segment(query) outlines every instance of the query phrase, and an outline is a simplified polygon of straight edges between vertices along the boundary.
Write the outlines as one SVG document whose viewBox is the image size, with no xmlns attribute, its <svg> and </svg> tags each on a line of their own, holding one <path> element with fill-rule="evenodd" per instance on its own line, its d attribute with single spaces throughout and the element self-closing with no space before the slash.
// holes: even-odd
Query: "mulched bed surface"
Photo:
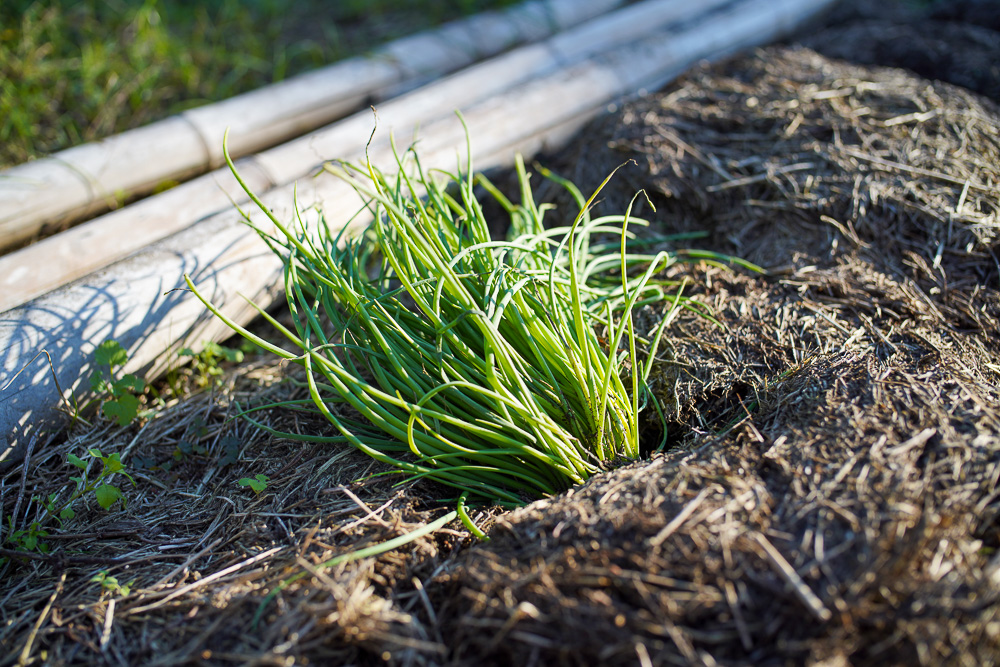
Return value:
<svg viewBox="0 0 1000 667">
<path fill-rule="evenodd" d="M 712 266 L 676 267 L 674 277 L 691 281 L 687 291 L 712 307 L 721 327 L 689 314 L 672 324 L 652 381 L 670 422 L 667 451 L 598 476 L 577 489 L 511 512 L 485 507 L 472 513 L 492 539 L 479 543 L 454 525 L 389 554 L 321 569 L 316 566 L 333 556 L 401 535 L 448 511 L 448 492 L 426 484 L 396 489 L 382 467 L 359 455 L 279 440 L 231 417 L 241 407 L 302 395 L 283 366 L 260 360 L 237 367 L 222 390 L 185 397 L 141 427 L 77 429 L 57 442 L 39 443 L 30 465 L 3 478 L 4 517 L 28 497 L 57 490 L 70 473 L 64 457 L 91 445 L 124 453 L 139 481 L 125 513 L 84 510 L 51 540 L 52 554 L 2 565 L 0 664 L 375 664 L 519 665 L 668 664 L 995 664 L 1000 661 L 1000 232 L 1000 110 L 989 98 L 900 69 L 851 65 L 794 44 L 774 47 L 694 70 L 662 92 L 632 101 L 592 123 L 565 152 L 541 160 L 588 190 L 616 166 L 632 159 L 602 195 L 601 208 L 620 212 L 640 187 L 658 209 L 641 211 L 660 233 L 705 230 L 701 246 L 742 256 L 763 266 L 761 275 Z M 810 35 L 812 46 L 828 52 L 849 33 L 862 45 L 873 23 L 853 24 Z M 275 428 L 310 434 L 327 428 L 293 413 L 272 409 L 257 414 Z M 134 586 L 127 595 L 103 592 L 91 579 L 101 569 Z M 269 487 L 257 496 L 235 480 L 266 473 Z M 269 598 L 281 580 L 304 570 L 310 574 Z M 928 40 L 951 40 L 950 32 L 911 27 L 915 29 Z M 648 306 L 638 318 L 649 329 L 660 312 Z M 990 44 L 970 38 L 970 52 L 988 51 Z M 555 190 L 559 211 L 573 212 Z M 650 425 L 651 448 L 663 435 Z"/>
</svg>

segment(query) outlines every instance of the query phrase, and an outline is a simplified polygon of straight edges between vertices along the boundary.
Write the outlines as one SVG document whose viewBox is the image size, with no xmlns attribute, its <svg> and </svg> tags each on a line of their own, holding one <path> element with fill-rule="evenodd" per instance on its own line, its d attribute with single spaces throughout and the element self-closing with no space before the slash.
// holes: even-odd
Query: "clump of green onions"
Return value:
<svg viewBox="0 0 1000 667">
<path fill-rule="evenodd" d="M 354 184 L 374 219 L 364 233 L 349 239 L 321 224 L 318 232 L 283 224 L 247 189 L 248 193 L 281 232 L 276 238 L 257 230 L 284 262 L 285 290 L 294 325 L 291 331 L 260 308 L 259 312 L 290 341 L 294 351 L 271 345 L 228 320 L 229 325 L 256 344 L 305 367 L 310 409 L 317 410 L 336 428 L 336 435 L 305 437 L 349 444 L 413 478 L 429 478 L 480 500 L 512 505 L 559 492 L 618 462 L 640 456 L 639 412 L 646 400 L 645 383 L 667 316 L 647 343 L 646 363 L 640 368 L 632 311 L 636 304 L 667 300 L 671 313 L 682 307 L 697 308 L 674 285 L 653 277 L 680 258 L 728 259 L 708 253 L 642 255 L 629 252 L 630 225 L 647 225 L 629 214 L 590 218 L 590 205 L 572 184 L 542 171 L 572 191 L 581 210 L 570 227 L 544 228 L 545 207 L 536 205 L 522 159 L 517 159 L 521 203 L 512 203 L 486 179 L 468 172 L 425 172 L 415 152 L 397 154 L 398 173 L 390 177 L 369 164 L 328 166 L 328 170 Z M 509 240 L 492 240 L 477 193 L 485 190 L 510 216 Z M 216 315 L 224 318 L 188 281 L 188 285 Z"/>
</svg>

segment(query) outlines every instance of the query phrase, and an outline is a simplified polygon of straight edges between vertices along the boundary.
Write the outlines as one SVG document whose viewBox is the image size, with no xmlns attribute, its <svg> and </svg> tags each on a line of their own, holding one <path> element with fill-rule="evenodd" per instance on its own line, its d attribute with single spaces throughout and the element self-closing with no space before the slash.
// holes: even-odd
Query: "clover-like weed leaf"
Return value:
<svg viewBox="0 0 1000 667">
<path fill-rule="evenodd" d="M 255 494 L 259 494 L 267 488 L 268 484 L 268 476 L 264 474 L 258 474 L 253 478 L 241 478 L 238 482 L 239 486 L 249 487 L 253 490 Z"/>
<path fill-rule="evenodd" d="M 102 407 L 102 411 L 107 418 L 115 420 L 119 426 L 125 426 L 132 422 L 138 415 L 139 401 L 138 397 L 132 394 L 124 393 L 122 395 L 113 400 L 105 401 Z"/>
<path fill-rule="evenodd" d="M 106 510 L 110 508 L 117 500 L 122 500 L 124 506 L 125 501 L 124 496 L 118 488 L 109 484 L 104 484 L 97 487 L 94 492 L 99 505 Z"/>
</svg>

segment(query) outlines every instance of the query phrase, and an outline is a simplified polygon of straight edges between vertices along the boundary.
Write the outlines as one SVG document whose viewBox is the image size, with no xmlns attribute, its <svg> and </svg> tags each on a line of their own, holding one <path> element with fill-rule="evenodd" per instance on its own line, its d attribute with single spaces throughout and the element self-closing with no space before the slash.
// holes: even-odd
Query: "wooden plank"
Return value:
<svg viewBox="0 0 1000 667">
<path fill-rule="evenodd" d="M 207 149 L 194 127 L 182 118 L 172 117 L 149 126 L 132 130 L 116 138 L 71 148 L 48 158 L 32 161 L 0 173 L 0 250 L 27 241 L 44 230 L 45 225 L 57 227 L 66 223 L 68 213 L 74 212 L 71 217 L 88 215 L 97 210 L 114 208 L 120 192 L 130 190 L 136 182 L 151 188 L 169 178 L 181 178 L 199 170 L 208 158 Z"/>
<path fill-rule="evenodd" d="M 0 311 L 8 310 L 122 258 L 231 205 L 231 200 L 246 201 L 227 169 L 219 170 L 86 223 L 0 258 Z M 731 0 L 709 0 L 695 6 L 687 0 L 649 0 L 623 8 L 565 31 L 541 43 L 524 46 L 471 67 L 379 106 L 379 112 L 399 127 L 409 127 L 506 90 L 517 83 L 641 37 L 719 6 Z M 319 131 L 252 157 L 244 170 L 254 177 L 253 188 L 261 192 L 275 185 L 283 185 L 305 176 L 323 161 L 360 150 L 372 130 L 373 117 L 367 110 Z M 257 122 L 243 120 L 230 134 L 230 140 L 246 147 L 252 142 L 244 133 Z M 221 161 L 221 122 L 216 122 L 219 137 L 212 160 Z M 36 270 L 43 264 L 52 267 L 43 273 Z"/>
<path fill-rule="evenodd" d="M 177 290 L 187 272 L 205 293 L 235 320 L 245 322 L 251 314 L 238 294 L 245 294 L 265 304 L 279 293 L 280 264 L 232 210 L 212 217 L 116 265 L 18 309 L 0 315 L 0 367 L 7 378 L 22 370 L 0 393 L 0 427 L 8 436 L 8 449 L 0 458 L 15 458 L 17 445 L 54 420 L 59 393 L 55 379 L 63 391 L 83 395 L 95 345 L 114 337 L 130 350 L 128 370 L 152 376 L 174 363 L 177 347 L 224 335 L 224 330 L 188 292 Z M 476 156 L 512 157 L 509 148 L 523 142 L 535 146 L 542 136 L 592 115 L 614 99 L 642 87 L 657 85 L 693 62 L 731 52 L 734 46 L 769 42 L 791 26 L 825 7 L 832 0 L 744 0 L 679 33 L 655 35 L 525 83 L 507 94 L 472 105 L 465 112 Z M 426 167 L 453 168 L 464 144 L 465 132 L 458 120 L 449 116 L 421 127 L 421 155 Z M 358 202 L 344 183 L 330 177 L 304 180 L 299 185 L 300 209 L 319 204 L 332 225 L 344 224 Z M 291 219 L 293 188 L 285 186 L 268 193 L 264 203 L 282 219 Z M 374 161 L 384 167 L 392 163 L 383 146 L 373 150 Z M 53 370 L 35 355 L 44 349 L 53 357 Z M 393 129 L 386 121 L 382 133 Z M 405 125 L 396 132 L 411 132 Z"/>
<path fill-rule="evenodd" d="M 601 14 L 621 4 L 625 0 L 536 0 L 504 10 L 473 17 L 391 43 L 368 57 L 354 58 L 220 102 L 185 112 L 177 116 L 97 142 L 83 145 L 0 172 L 0 251 L 37 237 L 46 227 L 60 227 L 114 207 L 120 196 L 144 195 L 164 182 L 179 180 L 221 165 L 221 136 L 227 126 L 233 126 L 232 155 L 240 156 L 283 141 L 337 119 L 371 99 L 384 99 L 404 86 L 451 72 L 517 44 L 538 39 Z"/>
</svg>

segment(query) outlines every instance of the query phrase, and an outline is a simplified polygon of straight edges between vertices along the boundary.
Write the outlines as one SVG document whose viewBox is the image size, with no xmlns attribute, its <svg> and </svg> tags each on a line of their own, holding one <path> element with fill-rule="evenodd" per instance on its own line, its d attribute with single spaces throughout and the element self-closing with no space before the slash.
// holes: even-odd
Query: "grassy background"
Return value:
<svg viewBox="0 0 1000 667">
<path fill-rule="evenodd" d="M 386 41 L 475 11 L 513 4 L 518 0 L 303 0 L 290 3 L 280 0 L 42 0 L 1 0 L 0 15 L 0 168 L 88 141 L 95 140 L 212 101 L 216 101 L 373 48 Z"/>
</svg>

